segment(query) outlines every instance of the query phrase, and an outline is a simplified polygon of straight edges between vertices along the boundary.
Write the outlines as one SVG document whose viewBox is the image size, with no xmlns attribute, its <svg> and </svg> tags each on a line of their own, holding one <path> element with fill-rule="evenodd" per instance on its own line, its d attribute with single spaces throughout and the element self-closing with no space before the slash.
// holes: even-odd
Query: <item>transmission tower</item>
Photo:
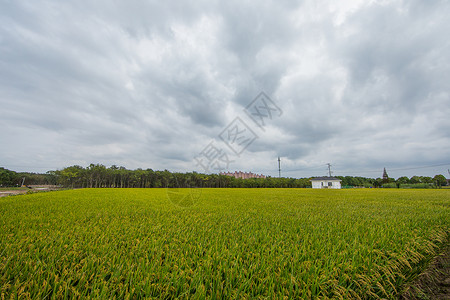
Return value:
<svg viewBox="0 0 450 300">
<path fill-rule="evenodd" d="M 331 164 L 329 163 L 325 164 L 329 167 L 328 168 L 329 177 L 331 177 L 332 172 L 331 171 Z"/>
<path fill-rule="evenodd" d="M 388 183 L 389 181 L 389 177 L 387 173 L 386 168 L 383 169 L 383 173 L 382 177 L 383 183 Z"/>
</svg>

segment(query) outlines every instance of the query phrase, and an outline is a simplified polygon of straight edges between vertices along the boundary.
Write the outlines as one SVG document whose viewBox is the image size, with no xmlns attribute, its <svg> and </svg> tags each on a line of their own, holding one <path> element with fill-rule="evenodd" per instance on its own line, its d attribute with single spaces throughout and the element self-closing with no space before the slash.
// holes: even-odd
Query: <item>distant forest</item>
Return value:
<svg viewBox="0 0 450 300">
<path fill-rule="evenodd" d="M 276 177 L 241 179 L 223 175 L 211 174 L 202 174 L 194 172 L 186 173 L 171 172 L 167 170 L 161 171 L 155 171 L 151 169 L 144 169 L 129 170 L 123 167 L 112 166 L 108 167 L 101 164 L 92 164 L 85 168 L 77 165 L 54 171 L 49 171 L 44 174 L 23 172 L 16 172 L 0 167 L 0 187 L 7 187 L 21 186 L 23 182 L 25 186 L 36 185 L 57 185 L 69 188 L 178 188 L 195 187 L 218 188 L 306 188 L 311 187 L 310 178 L 296 178 Z M 446 178 L 442 175 L 437 175 L 433 177 L 416 176 L 410 177 L 401 177 L 397 179 L 389 178 L 371 178 L 347 176 L 335 176 L 343 181 L 342 187 L 355 187 L 416 188 L 432 188 L 448 185 Z"/>
</svg>

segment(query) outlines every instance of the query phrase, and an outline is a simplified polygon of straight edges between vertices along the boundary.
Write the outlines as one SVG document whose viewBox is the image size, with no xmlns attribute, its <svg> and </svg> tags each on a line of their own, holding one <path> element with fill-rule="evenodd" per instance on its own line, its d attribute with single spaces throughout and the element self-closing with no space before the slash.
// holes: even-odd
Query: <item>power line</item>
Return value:
<svg viewBox="0 0 450 300">
<path fill-rule="evenodd" d="M 442 164 L 430 165 L 414 167 L 402 168 L 391 168 L 387 167 L 386 170 L 387 168 L 390 172 L 393 171 L 403 171 L 410 170 L 423 169 L 435 167 L 446 166 L 450 166 L 450 163 L 444 163 Z M 348 173 L 377 173 L 381 172 L 381 167 L 380 169 L 364 170 L 342 170 Z M 322 165 L 318 166 L 307 167 L 298 169 L 285 170 L 285 172 L 292 172 L 309 170 L 314 169 L 318 169 L 322 168 Z M 331 163 L 330 166 L 331 168 Z"/>
<path fill-rule="evenodd" d="M 396 169 L 390 169 L 390 171 L 395 171 L 410 170 L 419 169 L 435 167 L 444 166 L 450 165 L 450 163 L 445 163 L 447 164 L 430 165 L 429 166 L 415 167 L 410 168 Z"/>
<path fill-rule="evenodd" d="M 29 168 L 42 169 L 46 169 L 51 170 L 55 168 L 41 167 L 37 166 L 33 166 L 17 165 L 11 165 L 7 164 L 9 165 L 5 165 L 5 168 Z"/>
<path fill-rule="evenodd" d="M 430 165 L 417 167 L 401 168 L 387 168 L 390 172 L 393 171 L 403 171 L 410 170 L 423 169 L 435 167 L 444 166 L 450 165 L 450 163 L 448 163 L 444 164 Z M 360 171 L 360 173 L 362 172 L 369 173 L 376 172 L 380 172 L 380 170 L 370 170 L 366 171 Z M 350 172 L 352 171 L 348 171 L 346 172 Z"/>
<path fill-rule="evenodd" d="M 291 172 L 300 171 L 314 169 L 322 169 L 323 167 L 323 165 L 319 165 L 321 166 L 306 167 L 298 169 L 284 170 L 284 172 Z"/>
</svg>

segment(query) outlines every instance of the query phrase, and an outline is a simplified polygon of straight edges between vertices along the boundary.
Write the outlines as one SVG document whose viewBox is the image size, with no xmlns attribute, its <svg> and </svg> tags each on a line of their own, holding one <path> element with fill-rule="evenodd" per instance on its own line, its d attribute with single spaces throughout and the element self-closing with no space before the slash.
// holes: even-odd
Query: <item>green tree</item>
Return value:
<svg viewBox="0 0 450 300">
<path fill-rule="evenodd" d="M 410 183 L 413 184 L 421 183 L 421 178 L 418 176 L 412 176 L 410 179 Z"/>
<path fill-rule="evenodd" d="M 440 175 L 435 175 L 433 179 L 434 183 L 439 187 L 447 185 L 447 181 L 445 177 L 446 176 Z"/>
<path fill-rule="evenodd" d="M 401 187 L 401 185 L 408 184 L 410 183 L 410 181 L 408 177 L 404 176 L 403 177 L 399 177 L 396 181 L 398 187 Z"/>
<path fill-rule="evenodd" d="M 425 176 L 424 176 L 422 177 L 421 178 L 421 182 L 424 183 L 429 183 L 429 184 L 433 183 L 433 178 Z"/>
<path fill-rule="evenodd" d="M 0 170 L 0 186 L 11 186 L 15 185 L 16 182 L 14 181 L 17 181 L 18 177 L 17 173 L 1 167 Z"/>
<path fill-rule="evenodd" d="M 383 183 L 383 179 L 379 178 L 375 179 L 373 183 L 374 187 L 379 188 L 377 187 L 381 187 Z"/>
<path fill-rule="evenodd" d="M 64 186 L 71 186 L 72 188 L 75 186 L 79 186 L 81 183 L 83 171 L 83 167 L 76 165 L 75 166 L 67 167 L 60 171 L 60 179 Z"/>
</svg>

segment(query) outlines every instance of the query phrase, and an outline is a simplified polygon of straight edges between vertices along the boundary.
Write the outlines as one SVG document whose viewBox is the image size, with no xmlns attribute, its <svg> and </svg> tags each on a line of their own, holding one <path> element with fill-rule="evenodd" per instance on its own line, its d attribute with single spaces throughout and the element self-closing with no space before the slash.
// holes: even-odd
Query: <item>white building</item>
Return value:
<svg viewBox="0 0 450 300">
<path fill-rule="evenodd" d="M 337 189 L 341 189 L 341 180 L 337 178 L 333 177 L 315 177 L 317 178 L 313 178 L 310 180 L 312 183 L 312 188 L 320 189 L 323 188 Z"/>
</svg>

